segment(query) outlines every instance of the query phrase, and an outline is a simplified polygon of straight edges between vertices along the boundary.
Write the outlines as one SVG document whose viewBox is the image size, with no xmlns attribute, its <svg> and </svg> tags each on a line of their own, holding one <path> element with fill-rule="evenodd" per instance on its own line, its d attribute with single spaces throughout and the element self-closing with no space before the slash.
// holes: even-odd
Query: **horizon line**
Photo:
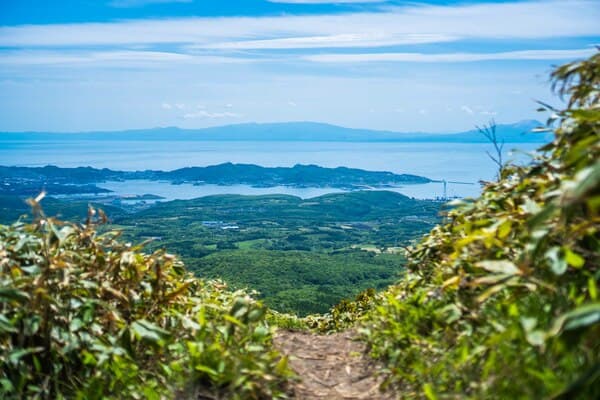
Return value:
<svg viewBox="0 0 600 400">
<path fill-rule="evenodd" d="M 177 126 L 161 126 L 133 128 L 109 129 L 110 130 L 98 129 L 73 131 L 74 130 L 56 131 L 26 130 L 14 131 L 0 129 L 0 135 L 7 134 L 25 134 L 29 133 L 36 134 L 66 134 L 70 135 L 87 134 L 96 134 L 101 133 L 114 134 L 126 132 L 153 131 L 172 129 L 189 132 L 240 126 L 261 125 L 311 124 L 345 129 L 350 130 L 369 131 L 381 133 L 404 134 L 443 135 L 450 135 L 464 133 L 476 130 L 480 125 L 475 124 L 470 128 L 451 132 L 445 131 L 406 131 L 356 127 L 352 127 L 325 122 L 306 120 L 293 120 L 295 121 L 272 122 L 255 122 L 257 121 L 234 123 L 194 128 L 188 128 Z M 488 123 L 495 123 L 496 126 L 507 126 L 525 123 L 537 124 L 541 126 L 545 126 L 545 124 L 536 119 L 524 119 L 511 122 L 496 122 L 492 119 Z"/>
</svg>

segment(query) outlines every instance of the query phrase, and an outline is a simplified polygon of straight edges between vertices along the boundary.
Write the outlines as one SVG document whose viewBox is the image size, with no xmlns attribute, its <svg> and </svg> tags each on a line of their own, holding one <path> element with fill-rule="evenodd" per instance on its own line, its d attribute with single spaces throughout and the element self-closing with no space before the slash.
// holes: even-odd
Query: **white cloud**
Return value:
<svg viewBox="0 0 600 400">
<path fill-rule="evenodd" d="M 494 111 L 490 111 L 484 110 L 485 111 L 480 111 L 481 116 L 482 115 L 491 116 L 496 116 L 498 113 Z"/>
<path fill-rule="evenodd" d="M 319 36 L 294 37 L 278 39 L 251 40 L 219 43 L 206 45 L 190 46 L 190 48 L 231 49 L 241 50 L 242 49 L 284 49 L 307 48 L 328 48 L 367 47 L 379 47 L 389 45 L 404 45 L 434 43 L 448 42 L 457 40 L 458 36 L 454 36 L 435 34 L 406 34 L 392 35 L 379 32 L 380 33 L 343 34 Z"/>
<path fill-rule="evenodd" d="M 293 101 L 288 101 L 287 105 L 288 104 L 291 107 L 296 107 L 297 105 L 297 103 Z"/>
<path fill-rule="evenodd" d="M 202 56 L 170 52 L 119 50 L 98 51 L 92 52 L 85 50 L 54 51 L 38 50 L 17 50 L 0 52 L 0 65 L 68 65 L 72 66 L 83 65 L 92 65 L 96 66 L 117 65 L 121 66 L 132 65 L 140 67 L 151 67 L 158 64 L 170 65 L 183 63 L 192 64 L 220 64 L 247 63 L 256 61 L 255 59 L 214 56 Z"/>
<path fill-rule="evenodd" d="M 0 47 L 113 45 L 166 44 L 192 45 L 198 48 L 253 48 L 336 47 L 389 45 L 395 43 L 402 44 L 436 40 L 445 41 L 461 38 L 476 39 L 547 38 L 583 36 L 592 36 L 600 34 L 600 10 L 596 1 L 584 0 L 562 1 L 542 1 L 445 6 L 424 5 L 390 8 L 383 12 L 373 12 L 321 15 L 253 17 L 218 17 L 141 20 L 98 23 L 31 25 L 0 27 Z"/>
<path fill-rule="evenodd" d="M 466 113 L 471 115 L 475 113 L 474 112 L 470 107 L 466 105 L 463 105 L 459 108 Z"/>
<path fill-rule="evenodd" d="M 238 118 L 243 116 L 240 114 L 229 112 L 210 112 L 203 110 L 198 111 L 184 114 L 183 117 L 185 119 L 193 119 L 204 118 L 209 119 L 230 118 Z"/>
<path fill-rule="evenodd" d="M 174 107 L 170 104 L 165 102 L 161 105 L 162 108 L 168 110 L 170 110 Z"/>
<path fill-rule="evenodd" d="M 413 53 L 377 53 L 343 54 L 335 53 L 304 56 L 308 61 L 328 63 L 347 63 L 370 62 L 413 62 L 432 63 L 447 62 L 451 63 L 508 60 L 568 60 L 578 58 L 584 58 L 595 54 L 597 50 L 590 48 L 586 49 L 558 50 L 529 50 L 491 53 L 443 53 L 435 54 Z"/>
<path fill-rule="evenodd" d="M 483 107 L 479 105 L 478 105 L 471 107 L 467 105 L 461 105 L 460 110 L 469 115 L 479 114 L 481 115 L 488 116 L 493 117 L 491 116 L 496 116 L 498 113 L 495 111 L 488 110 Z M 451 111 L 451 107 L 447 107 L 447 111 Z"/>
</svg>

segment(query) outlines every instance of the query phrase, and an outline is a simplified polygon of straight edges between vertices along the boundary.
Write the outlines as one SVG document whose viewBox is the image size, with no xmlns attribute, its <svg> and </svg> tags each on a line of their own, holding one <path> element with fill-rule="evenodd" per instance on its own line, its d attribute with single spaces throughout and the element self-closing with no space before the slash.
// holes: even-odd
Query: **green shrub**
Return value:
<svg viewBox="0 0 600 400">
<path fill-rule="evenodd" d="M 87 225 L 79 226 L 44 217 L 34 199 L 32 203 L 40 217 L 32 224 L 17 223 L 11 226 L 0 226 L 0 398 L 87 399 L 116 398 L 196 398 L 202 393 L 217 397 L 266 399 L 284 397 L 283 386 L 290 374 L 287 361 L 271 348 L 272 333 L 264 321 L 266 308 L 243 291 L 229 292 L 221 282 L 198 280 L 186 271 L 177 258 L 162 251 L 144 255 L 142 247 L 120 242 L 116 232 L 98 234 L 89 217 Z"/>
<path fill-rule="evenodd" d="M 331 308 L 328 313 L 320 314 L 312 314 L 302 317 L 300 317 L 294 314 L 282 313 L 272 310 L 268 311 L 266 319 L 269 323 L 278 328 L 291 330 L 304 331 L 310 331 L 320 334 L 326 334 L 343 331 L 349 328 L 353 328 L 360 321 L 370 312 L 381 299 L 381 295 L 376 293 L 375 289 L 371 288 L 357 294 L 354 300 L 343 300 L 339 303 Z"/>
<path fill-rule="evenodd" d="M 600 398 L 600 301 L 598 297 L 600 272 L 600 53 L 585 61 L 566 65 L 553 72 L 553 86 L 568 99 L 568 107 L 562 112 L 543 105 L 552 112 L 548 125 L 554 127 L 555 137 L 528 166 L 505 166 L 498 182 L 487 184 L 480 198 L 459 204 L 448 214 L 447 223 L 437 227 L 411 251 L 406 279 L 389 289 L 364 326 L 364 333 L 374 355 L 387 362 L 387 384 L 401 387 L 407 398 L 472 398 L 476 399 L 539 398 Z"/>
</svg>

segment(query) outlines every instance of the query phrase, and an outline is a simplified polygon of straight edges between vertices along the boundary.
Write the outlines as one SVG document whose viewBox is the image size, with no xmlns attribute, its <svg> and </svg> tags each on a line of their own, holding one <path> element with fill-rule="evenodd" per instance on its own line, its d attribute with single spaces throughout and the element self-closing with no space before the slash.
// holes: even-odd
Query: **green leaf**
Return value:
<svg viewBox="0 0 600 400">
<path fill-rule="evenodd" d="M 555 275 L 563 275 L 566 271 L 568 266 L 567 262 L 564 257 L 561 257 L 560 252 L 560 248 L 555 246 L 551 248 L 545 253 L 545 257 L 549 260 L 551 269 Z"/>
<path fill-rule="evenodd" d="M 244 324 L 240 321 L 234 317 L 229 315 L 224 315 L 223 318 L 227 321 L 239 327 L 244 327 Z"/>
<path fill-rule="evenodd" d="M 289 360 L 287 356 L 282 356 L 275 366 L 275 371 L 280 374 L 284 375 L 288 373 L 288 364 Z"/>
<path fill-rule="evenodd" d="M 85 324 L 82 319 L 78 318 L 73 318 L 75 319 L 72 319 L 69 325 L 69 329 L 71 332 L 75 332 L 77 331 L 84 326 L 85 326 Z"/>
<path fill-rule="evenodd" d="M 565 252 L 565 259 L 568 264 L 575 268 L 580 268 L 584 265 L 585 261 L 585 259 L 578 254 L 573 252 L 570 248 L 563 247 L 563 251 Z"/>
<path fill-rule="evenodd" d="M 564 330 L 572 330 L 587 326 L 592 325 L 600 321 L 600 304 L 592 304 L 586 306 L 580 307 L 568 315 L 566 322 L 564 326 Z"/>
<path fill-rule="evenodd" d="M 547 221 L 559 208 L 554 203 L 550 203 L 545 206 L 542 210 L 535 214 L 528 220 L 528 224 L 531 230 L 541 224 Z"/>
<path fill-rule="evenodd" d="M 446 323 L 450 324 L 460 319 L 462 312 L 459 307 L 455 304 L 451 304 L 444 307 L 440 310 L 441 315 L 444 317 Z"/>
<path fill-rule="evenodd" d="M 600 182 L 600 162 L 596 162 L 593 166 L 588 167 L 578 172 L 575 177 L 576 186 L 574 188 L 572 195 L 576 198 L 580 198 L 587 192 L 593 188 L 598 186 Z"/>
<path fill-rule="evenodd" d="M 522 210 L 529 214 L 533 214 L 534 215 L 540 212 L 542 209 L 537 203 L 529 198 L 526 198 L 522 206 L 521 205 Z"/>
<path fill-rule="evenodd" d="M 195 365 L 194 368 L 197 372 L 198 371 L 204 372 L 211 376 L 216 377 L 219 375 L 217 371 L 207 366 L 198 364 L 200 365 Z"/>
<path fill-rule="evenodd" d="M 0 388 L 1 386 L 3 392 L 6 393 L 12 393 L 16 390 L 15 389 L 12 383 L 9 379 L 3 378 L 1 379 L 0 380 Z"/>
<path fill-rule="evenodd" d="M 486 261 L 481 261 L 475 264 L 476 266 L 484 269 L 491 272 L 504 274 L 511 275 L 520 275 L 521 271 L 513 262 L 506 260 L 484 260 Z"/>
<path fill-rule="evenodd" d="M 23 302 L 29 300 L 29 296 L 26 292 L 13 288 L 8 287 L 0 288 L 0 302 L 12 301 Z"/>
<path fill-rule="evenodd" d="M 257 322 L 261 320 L 265 314 L 266 310 L 264 308 L 260 307 L 261 308 L 256 308 L 252 310 L 248 313 L 248 321 L 252 323 L 253 322 Z"/>
<path fill-rule="evenodd" d="M 30 266 L 22 266 L 21 269 L 23 271 L 30 275 L 39 274 L 41 271 L 40 267 L 37 265 L 32 265 Z"/>
<path fill-rule="evenodd" d="M 577 308 L 558 317 L 553 324 L 551 329 L 548 331 L 548 335 L 553 336 L 557 335 L 564 331 L 572 330 L 592 325 L 600 321 L 600 303 L 591 303 Z"/>
<path fill-rule="evenodd" d="M 437 400 L 438 398 L 434 391 L 432 385 L 429 383 L 427 383 L 423 385 L 423 391 L 428 400 Z"/>
<path fill-rule="evenodd" d="M 131 323 L 131 329 L 134 334 L 138 339 L 142 339 L 147 340 L 154 343 L 158 343 L 164 338 L 169 335 L 169 332 L 163 329 L 152 323 L 145 320 L 139 320 Z"/>
<path fill-rule="evenodd" d="M 534 330 L 526 333 L 526 338 L 528 342 L 529 343 L 534 346 L 542 346 L 545 344 L 546 336 L 545 332 L 541 330 Z"/>
<path fill-rule="evenodd" d="M 9 333 L 15 333 L 19 331 L 11 322 L 11 321 L 7 319 L 5 315 L 0 314 L 0 332 Z"/>
<path fill-rule="evenodd" d="M 588 292 L 592 300 L 597 300 L 597 290 L 596 281 L 593 277 L 589 277 L 591 278 L 588 278 Z"/>
<path fill-rule="evenodd" d="M 506 238 L 509 234 L 511 232 L 512 224 L 510 220 L 505 220 L 498 228 L 497 233 L 499 238 L 502 239 Z"/>
<path fill-rule="evenodd" d="M 38 353 L 44 351 L 43 347 L 36 347 L 32 348 L 21 348 L 14 350 L 9 353 L 8 358 L 9 362 L 15 365 L 19 363 L 21 359 L 22 358 L 30 354 Z"/>
<path fill-rule="evenodd" d="M 157 391 L 150 387 L 148 387 L 147 386 L 142 388 L 142 391 L 144 395 L 144 398 L 148 400 L 160 400 L 161 398 L 160 394 L 156 392 Z"/>
<path fill-rule="evenodd" d="M 528 317 L 522 317 L 520 320 L 522 326 L 525 331 L 528 332 L 532 331 L 537 325 L 537 320 L 536 318 Z"/>
</svg>

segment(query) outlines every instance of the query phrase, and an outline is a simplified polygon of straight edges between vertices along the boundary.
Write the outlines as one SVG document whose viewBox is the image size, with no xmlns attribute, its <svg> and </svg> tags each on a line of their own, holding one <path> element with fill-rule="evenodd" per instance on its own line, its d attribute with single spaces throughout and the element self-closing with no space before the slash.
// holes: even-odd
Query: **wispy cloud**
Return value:
<svg viewBox="0 0 600 400">
<path fill-rule="evenodd" d="M 543 1 L 451 6 L 418 6 L 390 8 L 383 12 L 296 16 L 254 17 L 186 18 L 160 20 L 144 20 L 98 23 L 35 25 L 0 27 L 0 47 L 109 45 L 162 44 L 194 45 L 199 48 L 276 48 L 311 47 L 386 46 L 414 41 L 420 42 L 434 40 L 446 41 L 450 38 L 491 39 L 530 38 L 534 39 L 581 36 L 592 36 L 600 34 L 600 10 L 596 1 L 584 0 L 567 1 Z"/>
<path fill-rule="evenodd" d="M 0 52 L 0 65 L 66 65 L 75 67 L 80 66 L 108 66 L 113 65 L 124 66 L 128 65 L 144 67 L 151 67 L 158 64 L 170 65 L 183 63 L 192 64 L 219 64 L 252 62 L 254 59 L 239 57 L 207 56 L 186 54 L 171 52 L 145 51 L 139 50 L 117 50 L 97 51 L 93 52 L 85 50 L 56 51 L 32 50 Z"/>
<path fill-rule="evenodd" d="M 240 118 L 244 116 L 241 114 L 229 111 L 220 111 L 214 112 L 208 111 L 204 105 L 200 104 L 195 105 L 193 104 L 182 102 L 162 102 L 161 108 L 168 111 L 172 114 L 178 115 L 187 120 L 192 119 L 213 119 L 236 118 Z M 227 102 L 223 107 L 227 109 L 233 109 L 233 104 Z M 180 112 L 185 112 L 182 116 Z"/>
<path fill-rule="evenodd" d="M 392 35 L 381 33 L 343 34 L 320 36 L 294 37 L 278 39 L 248 40 L 243 41 L 227 42 L 205 45 L 191 46 L 191 48 L 226 49 L 236 50 L 249 49 L 290 49 L 313 48 L 336 48 L 359 47 L 376 47 L 398 45 L 405 45 L 447 42 L 457 40 L 458 36 L 454 36 L 435 34 L 410 34 Z"/>
<path fill-rule="evenodd" d="M 496 116 L 498 113 L 494 111 L 483 110 L 485 111 L 480 111 L 481 116 L 482 115 L 489 116 Z"/>
<path fill-rule="evenodd" d="M 183 117 L 185 119 L 211 119 L 232 118 L 239 118 L 243 116 L 237 113 L 229 112 L 210 112 L 203 110 L 192 112 L 184 114 Z"/>
<path fill-rule="evenodd" d="M 175 103 L 162 102 L 161 107 L 162 108 L 166 110 L 183 110 L 189 107 L 184 103 L 179 102 Z"/>
<path fill-rule="evenodd" d="M 447 62 L 451 63 L 464 62 L 511 60 L 567 60 L 586 57 L 590 56 L 597 51 L 592 48 L 585 49 L 559 50 L 529 50 L 505 52 L 487 53 L 443 53 L 435 54 L 413 53 L 377 53 L 343 54 L 337 53 L 313 55 L 305 56 L 304 58 L 313 62 L 334 63 L 384 62 L 408 62 L 431 63 Z"/>
<path fill-rule="evenodd" d="M 458 108 L 466 114 L 471 115 L 477 115 L 475 114 L 491 117 L 496 116 L 498 113 L 495 111 L 490 110 L 480 105 L 473 106 L 463 105 Z M 447 111 L 450 112 L 452 111 L 452 107 L 447 107 Z"/>
<path fill-rule="evenodd" d="M 470 107 L 466 105 L 463 105 L 459 108 L 463 111 L 468 114 L 473 115 L 474 113 L 473 109 Z"/>
</svg>

